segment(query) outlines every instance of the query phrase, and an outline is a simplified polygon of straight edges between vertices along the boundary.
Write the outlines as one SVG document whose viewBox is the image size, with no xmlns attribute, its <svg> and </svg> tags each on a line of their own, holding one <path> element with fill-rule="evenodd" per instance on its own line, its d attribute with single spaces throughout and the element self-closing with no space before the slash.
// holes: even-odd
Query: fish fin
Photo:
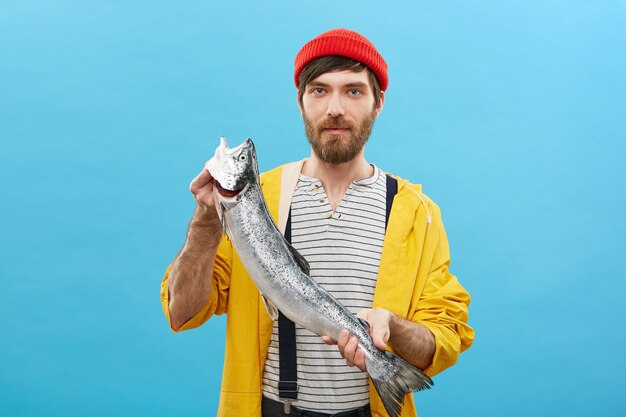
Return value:
<svg viewBox="0 0 626 417">
<path fill-rule="evenodd" d="M 261 297 L 267 310 L 269 315 L 272 319 L 273 320 L 277 320 L 279 316 L 279 312 L 276 306 L 268 299 L 262 294 L 261 293 Z"/>
<path fill-rule="evenodd" d="M 373 384 L 389 416 L 394 417 L 400 416 L 402 407 L 404 402 L 405 395 L 415 391 L 419 391 L 431 388 L 434 384 L 431 378 L 425 374 L 419 369 L 413 366 L 401 358 L 390 352 L 384 352 L 385 356 L 385 362 L 392 362 L 389 364 L 384 364 L 374 359 L 370 359 L 366 358 L 366 366 Z M 393 375 L 388 375 L 385 369 L 393 369 Z M 382 376 L 379 380 L 371 374 Z"/>
<path fill-rule="evenodd" d="M 358 320 L 365 329 L 365 330 L 369 331 L 370 327 L 370 324 L 366 320 L 359 317 L 357 317 Z"/>
<path fill-rule="evenodd" d="M 287 241 L 287 245 L 297 263 L 301 269 L 307 276 L 310 275 L 310 268 L 309 264 L 305 258 L 290 244 Z"/>
</svg>

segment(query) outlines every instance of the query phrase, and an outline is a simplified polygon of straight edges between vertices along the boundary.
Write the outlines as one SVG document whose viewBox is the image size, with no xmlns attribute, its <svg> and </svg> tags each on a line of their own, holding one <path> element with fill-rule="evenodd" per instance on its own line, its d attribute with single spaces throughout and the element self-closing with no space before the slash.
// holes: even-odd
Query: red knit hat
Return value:
<svg viewBox="0 0 626 417">
<path fill-rule="evenodd" d="M 376 75 L 381 90 L 385 91 L 388 85 L 388 75 L 387 64 L 371 42 L 363 36 L 356 32 L 346 29 L 333 29 L 322 34 L 305 44 L 300 50 L 295 59 L 295 68 L 294 79 L 297 88 L 299 84 L 298 78 L 300 73 L 305 66 L 315 59 L 323 56 L 336 55 L 347 57 L 360 62 L 367 66 Z"/>
</svg>

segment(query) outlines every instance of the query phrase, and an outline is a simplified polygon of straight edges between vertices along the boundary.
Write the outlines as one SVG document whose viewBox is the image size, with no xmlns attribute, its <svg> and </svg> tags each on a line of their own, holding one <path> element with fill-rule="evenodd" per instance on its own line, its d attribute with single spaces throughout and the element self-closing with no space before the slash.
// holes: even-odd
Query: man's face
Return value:
<svg viewBox="0 0 626 417">
<path fill-rule="evenodd" d="M 324 162 L 335 164 L 339 164 L 350 161 L 360 154 L 370 134 L 374 121 L 382 109 L 383 99 L 378 107 L 374 107 L 374 97 L 366 71 L 354 72 L 346 70 L 326 73 L 321 75 L 307 84 L 302 100 L 301 110 L 305 124 L 306 133 L 315 155 Z"/>
</svg>

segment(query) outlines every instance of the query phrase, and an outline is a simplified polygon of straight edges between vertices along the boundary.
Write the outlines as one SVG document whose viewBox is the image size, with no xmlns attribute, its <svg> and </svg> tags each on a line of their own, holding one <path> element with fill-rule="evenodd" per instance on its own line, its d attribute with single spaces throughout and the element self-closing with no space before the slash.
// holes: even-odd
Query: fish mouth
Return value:
<svg viewBox="0 0 626 417">
<path fill-rule="evenodd" d="M 214 179 L 214 184 L 220 195 L 224 197 L 231 198 L 236 196 L 244 189 L 236 190 L 229 190 L 224 188 L 218 181 Z"/>
</svg>

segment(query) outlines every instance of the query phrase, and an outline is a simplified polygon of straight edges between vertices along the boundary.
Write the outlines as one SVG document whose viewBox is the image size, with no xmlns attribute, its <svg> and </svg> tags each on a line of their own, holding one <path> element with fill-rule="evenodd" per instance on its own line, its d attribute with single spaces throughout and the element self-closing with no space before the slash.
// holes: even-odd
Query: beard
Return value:
<svg viewBox="0 0 626 417">
<path fill-rule="evenodd" d="M 346 120 L 341 116 L 327 118 L 320 122 L 317 126 L 304 114 L 305 131 L 309 142 L 315 155 L 324 162 L 336 165 L 353 160 L 362 150 L 370 135 L 375 119 L 375 112 L 373 111 L 357 123 Z M 348 129 L 347 133 L 337 135 L 326 133 L 324 129 L 333 127 L 339 127 Z"/>
</svg>

